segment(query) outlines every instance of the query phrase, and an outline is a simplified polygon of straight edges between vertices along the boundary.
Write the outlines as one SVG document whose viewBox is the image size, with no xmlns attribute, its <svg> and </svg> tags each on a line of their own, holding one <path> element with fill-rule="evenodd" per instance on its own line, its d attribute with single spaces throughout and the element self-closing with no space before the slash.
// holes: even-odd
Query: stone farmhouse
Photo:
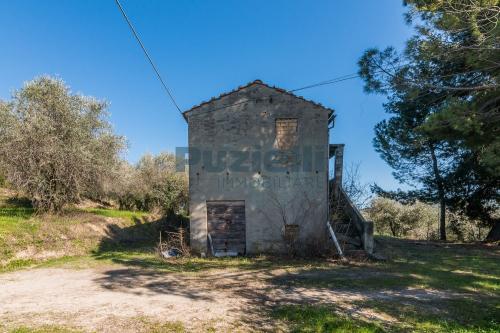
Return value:
<svg viewBox="0 0 500 333">
<path fill-rule="evenodd" d="M 335 118 L 334 110 L 295 95 L 285 90 L 267 85 L 258 80 L 200 104 L 183 113 L 188 125 L 189 146 L 190 244 L 193 251 L 210 255 L 242 255 L 246 254 L 321 251 L 337 244 L 338 251 L 342 252 L 342 244 L 355 244 L 369 253 L 373 248 L 373 225 L 364 220 L 342 189 L 342 159 L 344 144 L 329 144 L 329 134 L 333 127 Z M 330 165 L 330 158 L 335 162 Z M 330 172 L 335 176 L 330 179 Z"/>
</svg>

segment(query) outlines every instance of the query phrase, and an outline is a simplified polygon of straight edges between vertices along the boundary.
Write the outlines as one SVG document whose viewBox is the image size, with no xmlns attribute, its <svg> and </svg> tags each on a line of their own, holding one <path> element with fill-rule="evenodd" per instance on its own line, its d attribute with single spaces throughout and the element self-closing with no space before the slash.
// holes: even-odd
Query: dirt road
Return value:
<svg viewBox="0 0 500 333">
<path fill-rule="evenodd" d="M 191 327 L 210 325 L 213 321 L 219 326 L 225 326 L 217 319 L 224 318 L 226 322 L 231 322 L 241 304 L 239 299 L 227 299 L 216 290 L 212 290 L 192 281 L 188 278 L 164 273 L 147 272 L 125 268 L 89 269 L 81 270 L 59 269 L 37 269 L 0 275 L 0 316 L 3 322 L 34 325 L 57 324 L 101 332 L 115 332 L 119 326 L 121 332 L 136 332 L 135 322 L 147 321 L 162 322 L 172 322 L 179 321 Z"/>
<path fill-rule="evenodd" d="M 145 330 L 150 323 L 180 322 L 186 328 L 193 331 L 203 331 L 209 328 L 219 331 L 276 329 L 276 324 L 270 321 L 265 312 L 266 307 L 277 304 L 298 303 L 335 303 L 350 312 L 354 311 L 363 316 L 374 317 L 386 321 L 393 320 L 386 317 L 380 318 L 377 314 L 357 309 L 350 304 L 354 301 L 369 298 L 393 298 L 416 299 L 449 297 L 439 292 L 406 289 L 397 292 L 381 291 L 374 292 L 338 291 L 329 289 L 296 287 L 272 285 L 265 282 L 281 276 L 285 273 L 279 270 L 225 271 L 211 271 L 200 274 L 177 274 L 117 266 L 79 270 L 54 268 L 26 270 L 0 275 L 0 321 L 13 327 L 21 325 L 38 326 L 48 324 L 56 324 L 88 331 L 107 332 L 134 332 Z"/>
</svg>

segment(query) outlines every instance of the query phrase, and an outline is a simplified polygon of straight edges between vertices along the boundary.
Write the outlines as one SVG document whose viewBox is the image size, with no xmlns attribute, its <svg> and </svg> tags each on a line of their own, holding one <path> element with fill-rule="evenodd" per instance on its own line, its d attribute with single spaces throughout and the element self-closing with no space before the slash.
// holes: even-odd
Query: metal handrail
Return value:
<svg viewBox="0 0 500 333">
<path fill-rule="evenodd" d="M 331 237 L 339 254 L 341 258 L 344 258 L 344 254 L 342 250 L 335 234 L 333 230 L 329 221 L 326 222 L 326 223 Z"/>
<path fill-rule="evenodd" d="M 215 256 L 215 252 L 213 246 L 212 238 L 210 234 L 211 233 L 207 233 L 210 247 L 211 251 L 211 253 L 214 257 Z"/>
<path fill-rule="evenodd" d="M 353 203 L 345 192 L 343 188 L 339 188 L 339 192 L 342 197 L 343 201 L 344 199 L 347 205 L 343 205 L 345 211 L 353 221 L 356 228 L 360 234 L 361 235 L 363 231 L 364 227 L 365 220 L 361 213 L 358 209 Z"/>
</svg>

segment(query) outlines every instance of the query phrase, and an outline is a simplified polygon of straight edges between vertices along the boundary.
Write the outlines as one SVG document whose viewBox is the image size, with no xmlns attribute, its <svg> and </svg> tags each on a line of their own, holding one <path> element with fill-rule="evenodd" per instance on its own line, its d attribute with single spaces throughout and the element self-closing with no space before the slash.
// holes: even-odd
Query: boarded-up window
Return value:
<svg viewBox="0 0 500 333">
<path fill-rule="evenodd" d="M 284 227 L 284 237 L 287 242 L 294 242 L 297 240 L 299 233 L 299 225 L 295 224 L 285 224 Z"/>
<path fill-rule="evenodd" d="M 297 144 L 298 138 L 297 132 L 298 130 L 298 122 L 296 118 L 277 118 L 276 121 L 276 145 L 278 149 L 285 150 L 293 148 Z"/>
</svg>

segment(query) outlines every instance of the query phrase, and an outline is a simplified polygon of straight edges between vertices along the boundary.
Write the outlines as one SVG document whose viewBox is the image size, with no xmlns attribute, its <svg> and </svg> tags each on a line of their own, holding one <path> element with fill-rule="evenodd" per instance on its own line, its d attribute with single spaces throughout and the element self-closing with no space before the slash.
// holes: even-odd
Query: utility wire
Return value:
<svg viewBox="0 0 500 333">
<path fill-rule="evenodd" d="M 320 86 L 328 85 L 333 84 L 344 81 L 354 79 L 360 77 L 360 75 L 354 73 L 352 74 L 346 75 L 335 78 L 317 83 L 297 88 L 290 90 L 286 90 L 287 93 L 294 93 L 294 92 L 308 89 Z M 228 108 L 234 106 L 245 104 L 254 101 L 259 101 L 265 98 L 270 98 L 281 95 L 278 93 L 273 93 L 260 98 L 251 98 L 241 101 L 234 103 L 223 105 L 219 107 L 210 109 L 202 112 L 197 112 L 196 115 L 199 115 L 219 110 Z"/>
<path fill-rule="evenodd" d="M 138 34 L 132 24 L 119 1 L 120 0 L 115 0 L 115 2 L 127 23 L 135 38 L 139 44 L 144 53 L 157 76 L 164 89 L 172 102 L 182 116 L 182 111 L 176 102 L 173 96 L 159 72 L 152 59 L 148 53 Z"/>
<path fill-rule="evenodd" d="M 347 75 L 333 79 L 325 81 L 298 88 L 290 90 L 289 92 L 294 92 L 308 89 L 317 87 L 336 83 L 348 80 L 354 79 L 360 77 L 360 75 L 356 74 L 349 74 L 351 75 Z"/>
<path fill-rule="evenodd" d="M 114 0 L 127 23 L 135 38 L 139 44 L 144 53 L 157 76 L 164 89 L 174 105 L 180 114 L 183 115 L 183 113 L 174 98 L 151 58 L 132 24 L 119 1 L 120 0 Z M 291 93 L 321 86 L 328 85 L 344 81 L 349 80 L 355 79 L 360 77 L 360 74 L 354 73 L 324 81 L 298 88 L 287 91 L 287 92 Z M 209 110 L 209 112 L 227 108 L 233 106 L 243 104 L 258 99 L 249 99 L 233 104 L 224 105 L 221 107 Z M 457 75 L 457 74 L 450 74 L 448 75 L 437 76 L 440 77 L 444 77 L 453 75 Z M 417 96 L 415 99 L 422 97 L 430 93 L 426 93 L 421 96 Z M 457 73 L 458 75 L 463 74 L 470 73 L 465 71 L 464 73 Z M 272 97 L 278 94 L 272 94 L 267 97 Z M 473 70 L 473 72 L 478 70 Z"/>
<path fill-rule="evenodd" d="M 316 83 L 301 87 L 290 90 L 287 90 L 288 93 L 292 93 L 321 86 L 329 85 L 349 80 L 355 79 L 361 77 L 358 73 L 352 73 Z M 197 115 L 211 112 L 227 108 L 233 106 L 241 105 L 250 102 L 255 101 L 262 100 L 262 98 L 255 98 L 251 99 L 246 99 L 242 101 L 235 103 L 223 105 L 219 107 L 210 109 L 202 112 L 197 113 Z M 436 77 L 444 77 L 456 75 L 461 75 L 470 73 L 489 69 L 494 68 L 500 66 L 492 66 L 479 69 L 472 70 L 464 72 L 435 76 Z M 409 100 L 412 101 L 418 99 L 435 92 L 429 91 L 419 95 Z M 269 94 L 266 98 L 274 97 L 280 95 L 277 93 Z M 378 73 L 383 71 L 379 70 Z"/>
</svg>

